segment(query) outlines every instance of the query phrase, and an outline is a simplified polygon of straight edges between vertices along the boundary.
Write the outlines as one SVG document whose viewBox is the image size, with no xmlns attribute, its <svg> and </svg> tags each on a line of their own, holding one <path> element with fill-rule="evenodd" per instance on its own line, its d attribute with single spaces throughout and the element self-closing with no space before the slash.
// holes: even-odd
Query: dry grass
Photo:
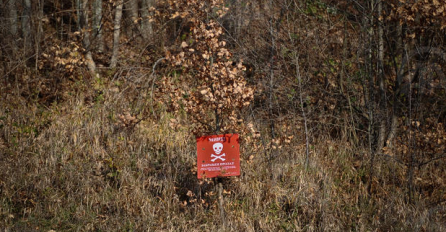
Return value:
<svg viewBox="0 0 446 232">
<path fill-rule="evenodd" d="M 81 85 L 93 85 L 95 89 L 88 91 L 82 90 L 72 92 L 63 103 L 46 105 L 24 99 L 12 94 L 2 95 L 0 107 L 0 228 L 5 231 L 138 231 L 223 231 L 218 206 L 214 180 L 199 182 L 194 172 L 195 160 L 195 139 L 188 131 L 187 119 L 183 119 L 183 125 L 174 129 L 170 125 L 173 115 L 158 109 L 158 118 L 148 117 L 137 124 L 124 125 L 120 117 L 129 111 L 131 117 L 144 106 L 144 95 L 132 90 L 132 83 L 120 82 L 100 83 L 93 81 Z M 368 195 L 365 184 L 367 173 L 367 157 L 361 149 L 350 144 L 347 139 L 319 139 L 313 142 L 309 168 L 304 168 L 305 156 L 304 137 L 296 127 L 287 132 L 295 135 L 290 144 L 283 146 L 280 150 L 254 149 L 254 145 L 261 145 L 269 142 L 268 132 L 261 133 L 262 139 L 242 144 L 242 176 L 222 180 L 225 191 L 224 197 L 228 231 L 438 231 L 445 230 L 445 205 L 433 203 L 420 192 L 415 204 L 407 204 L 405 200 L 404 169 L 396 164 L 383 159 L 376 163 L 377 172 L 372 195 Z M 444 182 L 437 178 L 438 194 L 445 194 Z M 248 118 L 262 131 L 267 131 L 260 123 Z"/>
</svg>

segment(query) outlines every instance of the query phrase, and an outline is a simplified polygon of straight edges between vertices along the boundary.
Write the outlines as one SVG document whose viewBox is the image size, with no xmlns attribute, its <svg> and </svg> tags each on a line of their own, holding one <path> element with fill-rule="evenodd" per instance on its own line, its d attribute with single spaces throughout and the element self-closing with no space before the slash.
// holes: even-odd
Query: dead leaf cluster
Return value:
<svg viewBox="0 0 446 232">
<path fill-rule="evenodd" d="M 172 18 L 180 17 L 191 26 L 189 41 L 182 41 L 179 46 L 179 51 L 168 51 L 166 55 L 171 66 L 181 70 L 177 82 L 170 76 L 163 76 L 161 92 L 168 94 L 171 108 L 175 111 L 182 109 L 190 115 L 195 126 L 194 132 L 198 134 L 213 131 L 217 124 L 223 132 L 237 131 L 242 123 L 237 114 L 238 110 L 249 105 L 253 97 L 254 89 L 248 86 L 244 77 L 245 68 L 241 61 L 234 61 L 232 54 L 225 46 L 226 42 L 221 39 L 223 29 L 217 20 L 224 15 L 225 9 L 222 1 L 171 1 L 170 6 L 173 12 Z"/>
</svg>

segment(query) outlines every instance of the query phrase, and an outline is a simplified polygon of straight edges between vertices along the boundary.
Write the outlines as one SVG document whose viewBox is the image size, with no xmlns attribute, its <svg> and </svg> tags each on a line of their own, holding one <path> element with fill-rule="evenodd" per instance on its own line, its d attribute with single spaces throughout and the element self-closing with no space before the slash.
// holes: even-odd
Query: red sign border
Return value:
<svg viewBox="0 0 446 232">
<path fill-rule="evenodd" d="M 235 176 L 240 176 L 240 137 L 238 133 L 230 133 L 226 134 L 210 135 L 205 136 L 201 136 L 196 138 L 197 144 L 197 175 L 198 179 L 209 178 L 215 178 Z M 221 173 L 221 171 L 208 171 L 204 170 L 198 165 L 206 159 L 203 159 L 203 155 L 200 156 L 200 154 L 203 154 L 200 150 L 201 147 L 204 151 L 204 146 L 199 144 L 205 142 L 206 139 L 211 139 L 213 138 L 226 138 L 225 141 L 214 141 L 217 142 L 221 142 L 225 144 L 231 144 L 236 150 L 227 155 L 234 159 L 234 164 L 235 168 L 231 168 L 230 174 Z M 232 138 L 236 140 L 235 142 L 231 142 Z M 213 143 L 210 140 L 209 143 Z M 218 165 L 214 166 L 222 167 Z M 218 164 L 218 162 L 213 164 Z M 208 144 L 207 147 L 211 144 Z"/>
</svg>

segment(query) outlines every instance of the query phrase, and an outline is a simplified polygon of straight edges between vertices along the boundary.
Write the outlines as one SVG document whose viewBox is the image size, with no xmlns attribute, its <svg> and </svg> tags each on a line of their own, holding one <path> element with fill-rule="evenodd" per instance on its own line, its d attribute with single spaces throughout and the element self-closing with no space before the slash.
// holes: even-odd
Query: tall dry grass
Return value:
<svg viewBox="0 0 446 232">
<path fill-rule="evenodd" d="M 45 104 L 28 100 L 13 93 L 2 94 L 0 105 L 0 228 L 5 231 L 250 231 L 445 231 L 445 205 L 430 202 L 420 194 L 415 204 L 405 203 L 404 168 L 383 158 L 376 162 L 376 175 L 372 195 L 368 195 L 366 186 L 367 172 L 367 152 L 351 143 L 347 137 L 334 139 L 322 134 L 312 141 L 309 166 L 305 168 L 305 138 L 297 124 L 289 127 L 287 134 L 295 135 L 290 142 L 275 150 L 269 144 L 272 140 L 265 125 L 253 113 L 245 118 L 260 131 L 261 138 L 242 143 L 242 176 L 223 179 L 225 211 L 228 228 L 223 228 L 218 206 L 215 180 L 197 181 L 195 170 L 195 139 L 188 131 L 187 117 L 178 117 L 181 126 L 172 127 L 172 121 L 176 116 L 162 110 L 162 103 L 155 108 L 157 117 L 138 112 L 148 112 L 147 98 L 151 96 L 136 88 L 132 82 L 120 78 L 111 81 L 93 80 L 77 83 L 84 87 L 69 92 L 60 103 Z"/>
</svg>

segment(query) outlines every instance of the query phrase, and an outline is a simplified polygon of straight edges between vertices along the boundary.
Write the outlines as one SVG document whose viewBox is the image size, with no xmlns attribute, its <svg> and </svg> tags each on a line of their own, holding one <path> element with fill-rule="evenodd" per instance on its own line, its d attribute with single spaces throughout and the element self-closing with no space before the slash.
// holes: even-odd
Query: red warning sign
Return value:
<svg viewBox="0 0 446 232">
<path fill-rule="evenodd" d="M 198 178 L 207 178 L 227 176 L 236 176 L 240 175 L 240 157 L 239 134 L 225 134 L 223 135 L 218 135 L 204 136 L 197 138 L 197 160 Z"/>
</svg>

